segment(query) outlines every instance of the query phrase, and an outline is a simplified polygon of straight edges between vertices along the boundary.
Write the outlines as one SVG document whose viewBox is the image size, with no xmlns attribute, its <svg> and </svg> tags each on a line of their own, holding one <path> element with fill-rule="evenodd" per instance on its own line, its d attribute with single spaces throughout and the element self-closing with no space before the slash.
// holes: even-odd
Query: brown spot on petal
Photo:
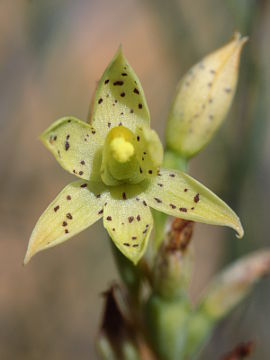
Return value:
<svg viewBox="0 0 270 360">
<path fill-rule="evenodd" d="M 125 201 L 127 199 L 126 194 L 124 191 L 122 194 L 122 197 Z"/>
<path fill-rule="evenodd" d="M 66 221 L 63 221 L 62 226 L 64 227 L 68 225 Z"/>
<path fill-rule="evenodd" d="M 66 199 L 69 200 L 71 200 L 71 196 L 69 195 L 67 195 Z"/>
<path fill-rule="evenodd" d="M 83 188 L 87 187 L 87 183 L 85 183 L 80 186 L 82 188 Z"/>
<path fill-rule="evenodd" d="M 178 209 L 181 211 L 182 212 L 187 212 L 187 208 L 182 207 Z"/>
<path fill-rule="evenodd" d="M 58 204 L 55 208 L 54 206 L 54 210 L 56 213 L 59 209 L 59 206 Z"/>
<path fill-rule="evenodd" d="M 139 95 L 139 90 L 136 88 L 134 88 L 134 93 Z"/>
<path fill-rule="evenodd" d="M 200 198 L 199 199 L 199 194 L 198 192 L 194 198 L 194 202 L 197 203 L 199 202 Z"/>
<path fill-rule="evenodd" d="M 67 213 L 66 216 L 68 219 L 72 220 L 73 218 L 71 214 L 72 213 Z"/>
<path fill-rule="evenodd" d="M 130 223 L 132 223 L 134 219 L 134 218 L 135 217 L 132 216 L 128 217 L 129 224 Z"/>
<path fill-rule="evenodd" d="M 112 84 L 115 86 L 121 86 L 125 83 L 121 80 L 117 81 L 116 81 Z"/>
<path fill-rule="evenodd" d="M 107 218 L 107 221 L 112 221 L 112 217 L 111 216 L 107 216 L 106 220 Z"/>
</svg>

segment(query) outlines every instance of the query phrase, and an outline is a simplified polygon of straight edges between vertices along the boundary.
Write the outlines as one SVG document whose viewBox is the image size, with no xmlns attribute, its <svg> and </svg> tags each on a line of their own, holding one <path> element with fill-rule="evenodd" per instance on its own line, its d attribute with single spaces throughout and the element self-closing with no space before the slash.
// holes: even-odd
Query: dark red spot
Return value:
<svg viewBox="0 0 270 360">
<path fill-rule="evenodd" d="M 194 198 L 194 202 L 197 203 L 199 202 L 200 198 L 199 199 L 199 194 L 198 192 Z"/>
<path fill-rule="evenodd" d="M 107 218 L 107 221 L 112 221 L 112 217 L 111 216 L 107 216 L 106 220 Z"/>
<path fill-rule="evenodd" d="M 136 221 L 140 221 L 141 219 L 140 215 L 137 215 L 136 219 L 138 220 Z"/>
<path fill-rule="evenodd" d="M 66 199 L 69 200 L 71 200 L 71 196 L 69 195 L 67 195 Z"/>
<path fill-rule="evenodd" d="M 102 214 L 103 214 L 103 209 L 101 209 L 98 213 L 99 215 Z"/>
<path fill-rule="evenodd" d="M 173 210 L 174 209 L 177 207 L 173 204 L 170 204 L 170 206 Z"/>
<path fill-rule="evenodd" d="M 182 212 L 187 212 L 187 208 L 182 207 L 178 209 L 181 211 Z"/>
<path fill-rule="evenodd" d="M 112 84 L 115 86 L 121 86 L 125 83 L 121 80 L 117 81 L 116 81 Z"/>
<path fill-rule="evenodd" d="M 134 218 L 135 217 L 132 216 L 128 217 L 129 224 L 130 223 L 132 223 L 134 219 Z"/>
<path fill-rule="evenodd" d="M 85 165 L 85 161 L 83 160 L 79 163 L 81 163 L 81 165 Z"/>
<path fill-rule="evenodd" d="M 54 210 L 56 213 L 59 209 L 59 206 L 58 204 L 55 208 L 54 206 Z"/>
<path fill-rule="evenodd" d="M 158 203 L 162 203 L 162 200 L 158 198 L 154 198 L 154 200 Z"/>
<path fill-rule="evenodd" d="M 67 226 L 67 222 L 65 221 L 63 221 L 62 225 L 63 227 Z"/>
<path fill-rule="evenodd" d="M 67 152 L 70 147 L 69 143 L 67 140 L 65 143 L 65 149 Z"/>
<path fill-rule="evenodd" d="M 73 218 L 71 214 L 72 213 L 68 213 L 67 212 L 66 217 L 71 220 Z"/>
<path fill-rule="evenodd" d="M 83 175 L 83 171 L 79 171 L 79 175 Z"/>
</svg>

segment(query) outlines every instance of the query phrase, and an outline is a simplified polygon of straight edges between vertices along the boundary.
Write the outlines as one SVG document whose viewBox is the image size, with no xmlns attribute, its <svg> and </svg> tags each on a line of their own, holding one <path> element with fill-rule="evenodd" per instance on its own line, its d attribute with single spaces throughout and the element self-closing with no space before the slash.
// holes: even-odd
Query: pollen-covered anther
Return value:
<svg viewBox="0 0 270 360">
<path fill-rule="evenodd" d="M 119 162 L 122 163 L 128 162 L 130 159 L 134 154 L 135 150 L 133 144 L 125 139 L 125 138 L 120 136 L 115 138 L 111 141 L 110 146 L 114 159 Z"/>
</svg>

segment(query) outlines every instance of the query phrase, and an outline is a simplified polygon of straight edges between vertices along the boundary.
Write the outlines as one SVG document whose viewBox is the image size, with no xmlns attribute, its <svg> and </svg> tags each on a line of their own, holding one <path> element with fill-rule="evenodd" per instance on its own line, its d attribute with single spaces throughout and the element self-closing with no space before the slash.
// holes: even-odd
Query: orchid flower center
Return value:
<svg viewBox="0 0 270 360">
<path fill-rule="evenodd" d="M 110 148 L 112 152 L 112 154 L 115 160 L 121 163 L 125 163 L 129 161 L 134 154 L 135 150 L 133 144 L 125 139 L 124 137 L 120 136 L 119 137 L 115 137 L 111 142 L 110 144 Z"/>
</svg>

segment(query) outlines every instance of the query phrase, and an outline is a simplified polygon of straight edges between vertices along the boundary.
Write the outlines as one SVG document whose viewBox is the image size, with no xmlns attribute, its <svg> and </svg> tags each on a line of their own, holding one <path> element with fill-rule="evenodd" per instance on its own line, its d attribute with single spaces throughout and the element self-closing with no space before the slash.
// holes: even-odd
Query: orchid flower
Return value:
<svg viewBox="0 0 270 360">
<path fill-rule="evenodd" d="M 32 233 L 24 262 L 27 263 L 34 254 L 40 251 L 62 243 L 102 218 L 104 226 L 115 245 L 123 254 L 135 264 L 140 260 L 146 249 L 153 226 L 151 208 L 175 217 L 209 224 L 229 226 L 237 231 L 239 237 L 243 237 L 243 230 L 239 218 L 222 200 L 204 186 L 185 173 L 176 170 L 162 169 L 163 148 L 157 133 L 150 128 L 150 115 L 142 87 L 136 75 L 123 55 L 120 48 L 104 73 L 98 85 L 93 105 L 89 124 L 70 116 L 62 118 L 51 125 L 41 136 L 42 141 L 63 168 L 80 179 L 66 186 L 40 217 Z"/>
</svg>

